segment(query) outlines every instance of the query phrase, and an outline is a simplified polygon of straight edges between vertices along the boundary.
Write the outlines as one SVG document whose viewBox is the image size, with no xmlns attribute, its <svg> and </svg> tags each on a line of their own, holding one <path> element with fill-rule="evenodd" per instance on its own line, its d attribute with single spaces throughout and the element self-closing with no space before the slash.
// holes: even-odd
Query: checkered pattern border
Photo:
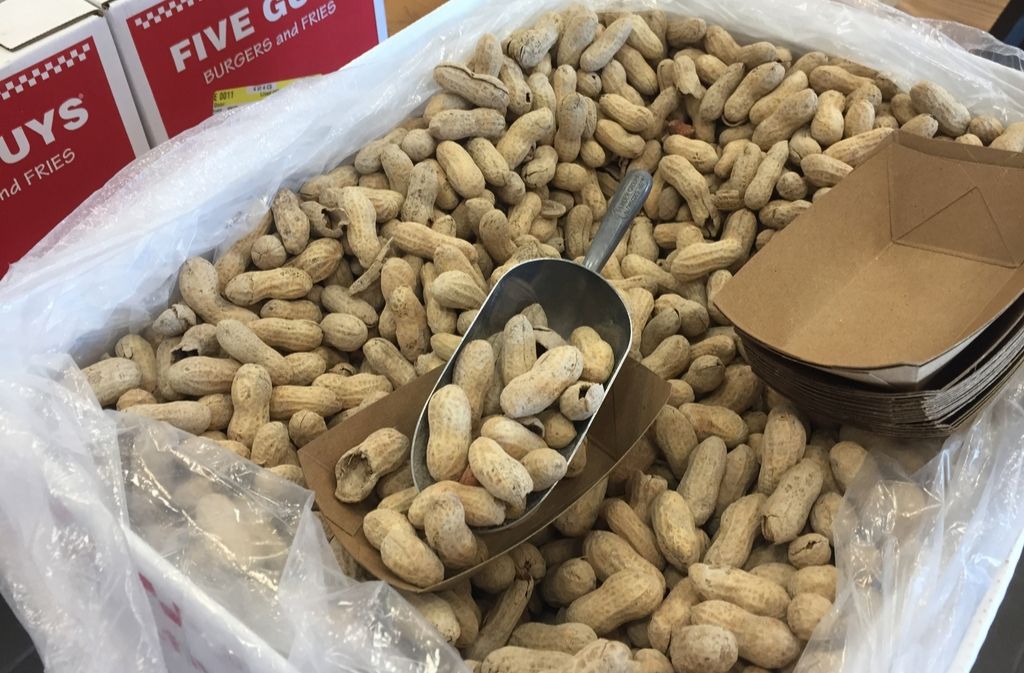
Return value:
<svg viewBox="0 0 1024 673">
<path fill-rule="evenodd" d="M 88 42 L 82 42 L 52 57 L 48 60 L 37 64 L 15 76 L 0 81 L 0 101 L 6 101 L 41 82 L 48 80 L 51 76 L 55 76 L 79 63 L 84 61 L 92 51 L 92 45 Z"/>
<path fill-rule="evenodd" d="M 145 30 L 158 23 L 180 12 L 189 7 L 192 7 L 203 0 L 170 0 L 155 6 L 143 14 L 136 15 L 133 20 L 135 25 Z"/>
</svg>

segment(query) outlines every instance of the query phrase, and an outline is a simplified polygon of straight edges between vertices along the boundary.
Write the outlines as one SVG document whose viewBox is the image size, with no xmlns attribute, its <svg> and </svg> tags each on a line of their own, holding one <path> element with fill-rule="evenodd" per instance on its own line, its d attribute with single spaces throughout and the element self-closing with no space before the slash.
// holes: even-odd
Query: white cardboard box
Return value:
<svg viewBox="0 0 1024 673">
<path fill-rule="evenodd" d="M 131 160 L 149 149 L 110 31 L 93 6 L 83 0 L 5 0 L 0 3 L 0 275 L 81 202 Z"/>
<path fill-rule="evenodd" d="M 154 146 L 224 109 L 259 100 L 298 78 L 334 71 L 387 37 L 383 0 L 91 0 L 104 9 L 150 141 Z"/>
</svg>

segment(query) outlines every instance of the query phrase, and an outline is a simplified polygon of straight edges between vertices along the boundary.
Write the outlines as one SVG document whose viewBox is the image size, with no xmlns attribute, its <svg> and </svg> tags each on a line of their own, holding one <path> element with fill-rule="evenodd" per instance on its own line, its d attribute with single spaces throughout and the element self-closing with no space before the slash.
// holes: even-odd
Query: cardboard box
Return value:
<svg viewBox="0 0 1024 673">
<path fill-rule="evenodd" d="M 310 442 L 299 451 L 299 458 L 309 488 L 313 490 L 321 511 L 337 538 L 361 565 L 378 578 L 398 588 L 416 593 L 443 589 L 476 572 L 490 561 L 448 576 L 439 584 L 426 588 L 417 587 L 400 579 L 382 563 L 379 552 L 370 545 L 362 531 L 362 518 L 377 505 L 375 497 L 358 504 L 341 503 L 334 495 L 336 486 L 335 467 L 341 455 L 381 427 L 394 427 L 411 438 L 419 416 L 441 372 L 440 368 L 403 387 Z M 665 381 L 628 357 L 600 409 L 587 436 L 587 463 L 580 476 L 560 481 L 534 512 L 513 526 L 496 532 L 477 531 L 489 550 L 491 560 L 526 540 L 553 520 L 613 470 L 648 429 L 668 399 L 669 387 Z"/>
<path fill-rule="evenodd" d="M 92 0 L 105 10 L 149 139 L 154 146 L 220 111 L 262 99 L 299 78 L 332 72 L 386 38 L 383 0 L 154 0 Z"/>
<path fill-rule="evenodd" d="M 715 302 L 737 329 L 794 361 L 866 383 L 912 389 L 922 386 L 1019 298 L 1024 287 L 1024 154 L 943 142 L 897 132 L 843 182 L 773 238 L 772 244 L 756 255 L 719 294 Z"/>
<path fill-rule="evenodd" d="M 6 0 L 0 3 L 0 275 L 87 197 L 148 147 L 109 29 L 95 8 L 83 0 Z"/>
</svg>

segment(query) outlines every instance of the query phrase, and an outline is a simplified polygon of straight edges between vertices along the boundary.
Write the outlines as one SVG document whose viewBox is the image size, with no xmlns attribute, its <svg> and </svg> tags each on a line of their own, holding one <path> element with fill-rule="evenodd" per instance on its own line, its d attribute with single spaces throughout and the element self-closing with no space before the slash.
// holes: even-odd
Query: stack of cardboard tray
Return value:
<svg viewBox="0 0 1024 673">
<path fill-rule="evenodd" d="M 892 135 L 846 179 L 778 234 L 717 294 L 716 305 L 734 325 L 752 368 L 770 385 L 805 410 L 890 436 L 911 438 L 946 436 L 973 418 L 1014 373 L 1024 358 L 1024 165 L 1023 155 L 964 144 L 935 141 L 901 133 Z"/>
</svg>

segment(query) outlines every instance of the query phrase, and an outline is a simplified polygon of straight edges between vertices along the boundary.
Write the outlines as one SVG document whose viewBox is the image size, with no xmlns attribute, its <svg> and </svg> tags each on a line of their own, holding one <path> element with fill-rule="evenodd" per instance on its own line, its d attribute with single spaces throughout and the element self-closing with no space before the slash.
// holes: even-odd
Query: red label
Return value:
<svg viewBox="0 0 1024 673">
<path fill-rule="evenodd" d="M 215 92 L 242 87 L 257 86 L 336 70 L 377 43 L 376 19 L 372 0 L 164 0 L 126 20 L 168 136 L 173 136 L 212 115 Z"/>
<path fill-rule="evenodd" d="M 89 38 L 26 68 L 0 79 L 0 277 L 5 273 L 9 264 L 18 259 L 87 197 L 135 157 L 130 140 L 124 128 L 95 43 Z"/>
</svg>

